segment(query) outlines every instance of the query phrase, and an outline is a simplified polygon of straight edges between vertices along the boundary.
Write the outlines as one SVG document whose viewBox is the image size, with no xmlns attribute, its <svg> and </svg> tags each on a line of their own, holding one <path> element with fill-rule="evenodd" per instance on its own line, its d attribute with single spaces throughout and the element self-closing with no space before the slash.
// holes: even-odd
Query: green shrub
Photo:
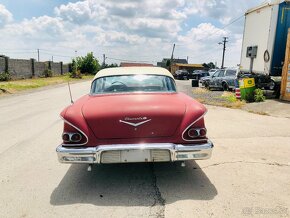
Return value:
<svg viewBox="0 0 290 218">
<path fill-rule="evenodd" d="M 11 80 L 11 76 L 9 72 L 0 72 L 0 81 L 6 81 Z"/>
<path fill-rule="evenodd" d="M 77 69 L 79 69 L 82 74 L 91 74 L 93 75 L 97 73 L 100 69 L 100 65 L 98 61 L 94 56 L 92 52 L 88 53 L 87 54 L 85 57 L 77 57 L 75 61 L 75 62 Z"/>
<path fill-rule="evenodd" d="M 53 74 L 52 70 L 48 69 L 45 69 L 43 73 L 44 75 L 44 77 L 52 77 L 53 75 Z"/>
<path fill-rule="evenodd" d="M 246 92 L 245 99 L 248 104 L 249 103 L 254 102 L 254 93 L 252 92 L 248 92 L 247 94 Z"/>
<path fill-rule="evenodd" d="M 70 72 L 69 75 L 71 78 L 76 78 L 81 79 L 82 77 L 81 71 L 79 70 L 73 70 L 73 72 Z"/>
<path fill-rule="evenodd" d="M 257 102 L 261 102 L 265 101 L 265 97 L 263 93 L 263 90 L 259 89 L 255 89 L 254 94 L 254 101 Z"/>
</svg>

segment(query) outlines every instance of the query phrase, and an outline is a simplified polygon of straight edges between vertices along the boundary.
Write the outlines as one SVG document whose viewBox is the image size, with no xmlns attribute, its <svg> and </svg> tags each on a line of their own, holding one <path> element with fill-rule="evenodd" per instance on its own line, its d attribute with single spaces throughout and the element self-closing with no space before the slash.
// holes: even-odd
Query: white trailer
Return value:
<svg viewBox="0 0 290 218">
<path fill-rule="evenodd" d="M 290 22 L 290 0 L 288 1 L 273 1 L 270 3 L 265 3 L 249 10 L 245 14 L 245 19 L 243 39 L 240 67 L 240 72 L 268 75 L 272 77 L 281 76 L 285 52 L 287 38 L 287 34 Z"/>
</svg>

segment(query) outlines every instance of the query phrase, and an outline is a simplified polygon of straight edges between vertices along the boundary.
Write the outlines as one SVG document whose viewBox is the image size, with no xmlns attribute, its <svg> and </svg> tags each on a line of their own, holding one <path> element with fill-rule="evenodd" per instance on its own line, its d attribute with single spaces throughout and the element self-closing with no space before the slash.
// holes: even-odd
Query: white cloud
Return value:
<svg viewBox="0 0 290 218">
<path fill-rule="evenodd" d="M 167 36 L 175 36 L 181 29 L 181 24 L 184 19 L 186 19 L 186 14 L 183 12 L 184 0 L 174 0 L 169 3 L 159 0 L 128 1 L 122 2 L 110 0 L 106 1 L 92 0 L 86 0 L 81 2 L 71 3 L 55 8 L 56 15 L 66 21 L 84 25 L 85 24 L 96 24 L 105 29 L 123 32 L 127 32 L 131 34 L 136 34 L 147 37 L 155 38 Z M 171 8 L 173 4 L 175 8 Z"/>
<path fill-rule="evenodd" d="M 12 14 L 0 5 L 0 19 L 6 14 L 5 26 L 0 30 L 0 35 L 4 38 L 0 42 L 0 48 L 35 49 L 42 48 L 54 51 L 59 54 L 74 56 L 74 51 L 78 50 L 78 55 L 83 55 L 92 50 L 99 58 L 103 53 L 116 58 L 138 60 L 160 61 L 164 57 L 170 57 L 173 43 L 177 44 L 175 55 L 184 58 L 189 55 L 191 61 L 196 63 L 219 60 L 221 55 L 221 47 L 217 43 L 222 40 L 222 36 L 230 36 L 226 56 L 226 64 L 233 65 L 239 62 L 242 24 L 237 22 L 225 29 L 220 28 L 233 19 L 242 14 L 250 7 L 256 5 L 258 0 L 248 1 L 238 0 L 234 2 L 227 0 L 218 1 L 214 0 L 173 0 L 169 2 L 162 0 L 130 0 L 124 1 L 108 0 L 104 1 L 98 0 L 85 0 L 72 3 L 64 4 L 54 9 L 54 16 L 42 16 L 23 20 L 19 22 L 12 22 Z"/>
<path fill-rule="evenodd" d="M 88 1 L 82 1 L 84 2 L 69 3 L 66 5 L 62 5 L 59 7 L 55 8 L 55 11 L 56 15 L 64 19 L 73 23 L 81 24 L 86 22 L 92 18 L 92 12 Z"/>
<path fill-rule="evenodd" d="M 13 20 L 13 16 L 11 12 L 7 10 L 5 6 L 1 4 L 0 5 L 0 28 L 2 27 Z"/>
<path fill-rule="evenodd" d="M 185 10 L 187 14 L 197 14 L 200 16 L 204 17 L 208 17 L 216 19 L 222 23 L 223 24 L 227 24 L 235 18 L 237 18 L 241 16 L 250 8 L 260 4 L 261 0 L 244 1 L 240 0 L 239 1 L 223 0 L 201 0 L 199 1 L 189 0 Z"/>
<path fill-rule="evenodd" d="M 223 39 L 221 38 L 229 35 L 229 31 L 215 27 L 212 23 L 202 23 L 195 27 L 194 27 L 188 31 L 185 35 L 178 37 L 178 42 L 176 50 L 176 56 L 182 58 L 186 58 L 186 56 L 189 56 L 189 60 L 193 63 L 215 62 L 219 59 L 221 47 L 218 44 L 219 41 Z"/>
</svg>

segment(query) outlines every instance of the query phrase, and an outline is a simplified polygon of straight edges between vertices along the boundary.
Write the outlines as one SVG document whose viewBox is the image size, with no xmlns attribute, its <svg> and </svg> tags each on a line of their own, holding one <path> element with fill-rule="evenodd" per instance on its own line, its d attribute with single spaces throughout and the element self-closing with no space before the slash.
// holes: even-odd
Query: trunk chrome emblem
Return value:
<svg viewBox="0 0 290 218">
<path fill-rule="evenodd" d="M 140 122 L 136 123 L 134 123 L 121 120 L 118 121 L 121 123 L 122 123 L 130 125 L 134 127 L 137 127 L 150 121 L 152 120 L 150 119 Z"/>
</svg>

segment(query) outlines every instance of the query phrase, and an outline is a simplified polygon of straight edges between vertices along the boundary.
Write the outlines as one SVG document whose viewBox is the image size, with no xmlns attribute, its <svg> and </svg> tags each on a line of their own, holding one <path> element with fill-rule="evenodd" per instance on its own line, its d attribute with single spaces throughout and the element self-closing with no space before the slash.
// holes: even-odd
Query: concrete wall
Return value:
<svg viewBox="0 0 290 218">
<path fill-rule="evenodd" d="M 35 60 L 34 65 L 34 76 L 37 77 L 43 77 L 44 75 L 45 68 L 46 70 L 47 68 L 48 67 L 46 63 L 42 62 L 36 62 Z"/>
<path fill-rule="evenodd" d="M 58 75 L 62 74 L 62 63 L 57 63 L 51 62 L 51 69 L 53 73 L 53 75 Z"/>
<path fill-rule="evenodd" d="M 70 65 L 68 64 L 63 64 L 63 72 L 66 73 L 70 72 Z"/>
<path fill-rule="evenodd" d="M 8 71 L 10 72 L 12 80 L 13 79 L 22 79 L 31 78 L 32 76 L 32 69 L 31 60 L 15 59 L 9 59 L 8 66 Z"/>
<path fill-rule="evenodd" d="M 4 72 L 5 70 L 5 58 L 4 57 L 0 57 L 0 72 Z"/>
<path fill-rule="evenodd" d="M 57 63 L 53 62 L 37 62 L 36 60 L 32 59 L 28 60 L 20 59 L 11 59 L 6 57 L 8 61 L 7 60 L 6 62 L 4 57 L 0 57 L 0 72 L 2 72 L 6 69 L 8 64 L 8 71 L 10 72 L 12 80 L 13 79 L 25 79 L 35 77 L 44 77 L 44 71 L 49 68 L 52 72 L 54 77 L 55 76 L 63 74 L 70 72 L 69 71 L 69 65 L 67 64 L 64 65 L 62 62 Z"/>
</svg>

